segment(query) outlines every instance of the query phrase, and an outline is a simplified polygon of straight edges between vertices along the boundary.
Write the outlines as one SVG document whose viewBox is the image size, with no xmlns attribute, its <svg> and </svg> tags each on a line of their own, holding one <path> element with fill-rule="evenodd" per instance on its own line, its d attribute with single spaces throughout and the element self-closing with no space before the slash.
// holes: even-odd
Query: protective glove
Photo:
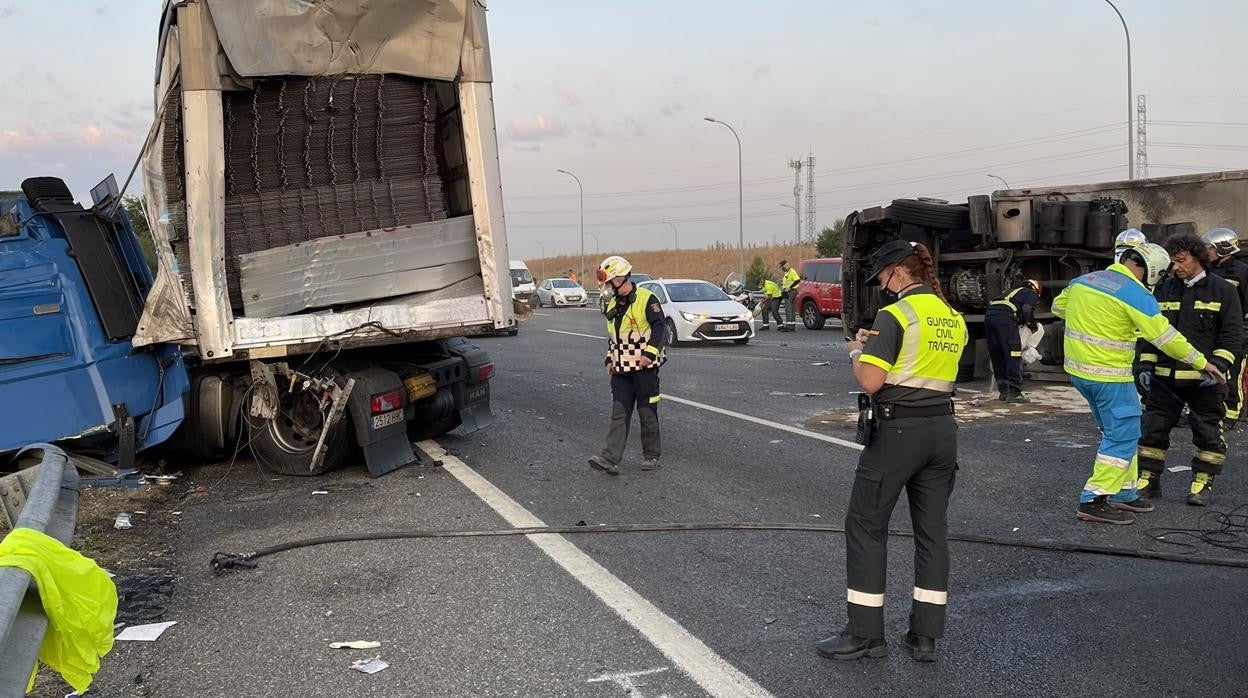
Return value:
<svg viewBox="0 0 1248 698">
<path fill-rule="evenodd" d="M 1034 333 L 1038 331 L 1039 327 L 1038 322 L 1032 321 L 1026 325 L 1029 330 Z"/>
<path fill-rule="evenodd" d="M 1151 368 L 1137 371 L 1135 375 L 1135 381 L 1137 389 L 1141 395 L 1147 395 L 1151 390 L 1151 382 L 1153 378 L 1153 370 Z"/>
</svg>

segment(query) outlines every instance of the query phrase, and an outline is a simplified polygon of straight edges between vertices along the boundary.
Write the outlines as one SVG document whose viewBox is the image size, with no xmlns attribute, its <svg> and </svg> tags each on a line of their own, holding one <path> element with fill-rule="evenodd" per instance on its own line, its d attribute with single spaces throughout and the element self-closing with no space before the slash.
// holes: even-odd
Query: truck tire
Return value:
<svg viewBox="0 0 1248 698">
<path fill-rule="evenodd" d="M 961 205 L 942 204 L 908 199 L 898 199 L 885 209 L 885 217 L 898 222 L 935 228 L 954 229 L 965 229 L 970 227 L 970 213 L 968 207 Z"/>
<path fill-rule="evenodd" d="M 326 438 L 324 458 L 316 468 L 311 467 L 312 459 L 321 431 L 320 411 L 309 394 L 299 393 L 294 396 L 284 395 L 278 415 L 272 420 L 243 415 L 248 427 L 251 450 L 261 465 L 283 475 L 304 476 L 318 475 L 342 466 L 355 447 L 346 414 Z"/>
<path fill-rule="evenodd" d="M 804 327 L 808 330 L 820 330 L 824 327 L 825 319 L 819 311 L 817 305 L 812 301 L 808 300 L 803 303 L 802 310 L 802 318 Z"/>
</svg>

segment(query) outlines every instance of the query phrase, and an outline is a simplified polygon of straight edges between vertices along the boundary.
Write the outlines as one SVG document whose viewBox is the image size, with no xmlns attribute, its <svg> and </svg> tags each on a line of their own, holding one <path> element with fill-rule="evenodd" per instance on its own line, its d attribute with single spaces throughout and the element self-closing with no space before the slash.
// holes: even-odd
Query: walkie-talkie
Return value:
<svg viewBox="0 0 1248 698">
<path fill-rule="evenodd" d="M 856 443 L 866 446 L 870 444 L 875 427 L 875 417 L 873 396 L 864 392 L 857 395 L 859 412 L 857 429 L 855 439 Z"/>
</svg>

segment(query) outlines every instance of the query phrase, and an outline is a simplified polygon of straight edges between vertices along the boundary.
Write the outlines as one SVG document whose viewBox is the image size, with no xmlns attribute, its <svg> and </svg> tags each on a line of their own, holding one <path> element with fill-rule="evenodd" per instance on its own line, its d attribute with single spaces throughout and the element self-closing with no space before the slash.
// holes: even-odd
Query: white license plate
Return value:
<svg viewBox="0 0 1248 698">
<path fill-rule="evenodd" d="M 581 298 L 580 296 L 570 296 L 566 298 L 566 300 L 572 302 L 578 302 L 582 299 Z"/>
<path fill-rule="evenodd" d="M 714 327 L 714 331 L 720 332 L 737 331 L 740 329 L 738 324 L 732 323 L 734 324 L 716 324 Z"/>
<path fill-rule="evenodd" d="M 372 429 L 380 429 L 403 421 L 403 409 L 398 409 L 378 415 L 372 417 Z"/>
</svg>

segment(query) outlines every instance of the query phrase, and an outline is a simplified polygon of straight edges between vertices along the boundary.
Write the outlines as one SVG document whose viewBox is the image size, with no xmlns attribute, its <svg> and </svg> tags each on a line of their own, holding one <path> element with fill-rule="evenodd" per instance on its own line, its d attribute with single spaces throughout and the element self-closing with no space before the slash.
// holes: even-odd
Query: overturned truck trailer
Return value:
<svg viewBox="0 0 1248 698">
<path fill-rule="evenodd" d="M 898 199 L 887 205 L 856 211 L 847 216 L 843 276 L 845 330 L 870 325 L 881 305 L 878 288 L 867 286 L 870 253 L 884 243 L 898 239 L 923 243 L 932 251 L 938 276 L 948 298 L 966 318 L 973 340 L 984 339 L 983 315 L 992 299 L 1026 279 L 1038 279 L 1044 289 L 1036 318 L 1051 321 L 1050 303 L 1072 278 L 1109 265 L 1117 233 L 1128 227 L 1140 228 L 1155 243 L 1176 232 L 1202 232 L 1222 225 L 1248 237 L 1248 171 L 1242 170 L 1082 185 L 1003 190 L 956 203 L 927 199 Z M 976 360 L 975 341 L 963 355 L 963 377 L 969 377 Z"/>
<path fill-rule="evenodd" d="M 170 343 L 184 347 L 193 374 L 186 439 L 199 449 L 230 449 L 240 428 L 249 430 L 256 455 L 286 472 L 318 472 L 342 461 L 352 442 L 359 444 L 371 470 L 378 473 L 414 460 L 409 439 L 488 423 L 488 383 L 494 364 L 463 337 L 513 329 L 484 5 L 472 0 L 330 0 L 299 4 L 281 0 L 195 0 L 165 4 L 157 56 L 155 103 L 158 124 L 143 156 L 149 222 L 158 252 L 159 267 L 133 341 L 136 346 Z"/>
</svg>

